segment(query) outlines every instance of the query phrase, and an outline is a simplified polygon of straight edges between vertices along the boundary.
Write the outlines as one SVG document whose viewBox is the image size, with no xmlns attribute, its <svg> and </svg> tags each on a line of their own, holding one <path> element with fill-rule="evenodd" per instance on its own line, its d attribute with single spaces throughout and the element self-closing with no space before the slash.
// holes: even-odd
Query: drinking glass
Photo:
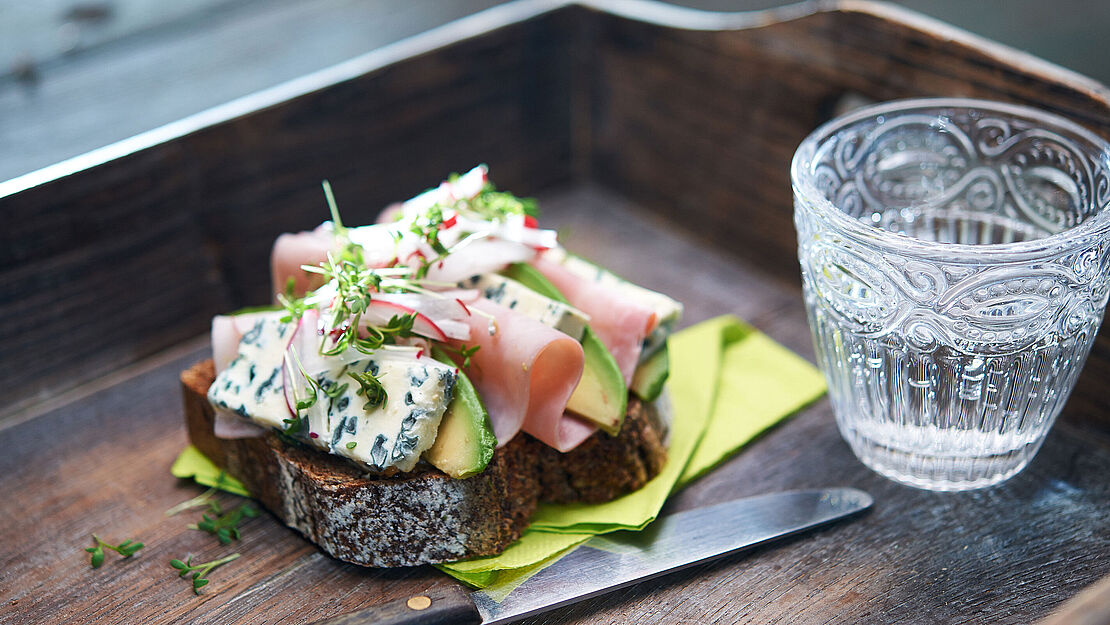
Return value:
<svg viewBox="0 0 1110 625">
<path fill-rule="evenodd" d="M 1026 107 L 967 99 L 921 99 L 892 102 L 862 109 L 825 124 L 801 143 L 791 168 L 805 304 L 818 360 L 825 374 L 839 430 L 861 462 L 888 478 L 920 488 L 951 491 L 984 487 L 1012 477 L 1029 463 L 1071 392 L 1097 332 L 1107 303 L 1110 245 L 1110 146 L 1096 135 L 1061 117 Z"/>
</svg>

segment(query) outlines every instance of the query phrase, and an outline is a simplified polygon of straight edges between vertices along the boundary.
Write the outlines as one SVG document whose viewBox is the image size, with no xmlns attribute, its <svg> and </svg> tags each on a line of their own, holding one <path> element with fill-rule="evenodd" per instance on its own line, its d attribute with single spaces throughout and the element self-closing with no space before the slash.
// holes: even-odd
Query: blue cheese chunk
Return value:
<svg viewBox="0 0 1110 625">
<path fill-rule="evenodd" d="M 369 355 L 351 350 L 333 357 L 304 359 L 314 364 L 307 373 L 297 369 L 283 370 L 287 346 L 295 325 L 281 322 L 278 315 L 259 320 L 240 340 L 237 357 L 216 377 L 207 394 L 213 407 L 228 410 L 253 422 L 295 435 L 299 439 L 330 453 L 350 458 L 377 472 L 392 468 L 404 471 L 412 470 L 423 452 L 433 444 L 441 420 L 453 393 L 458 370 L 428 357 L 418 357 L 415 349 L 381 349 Z M 350 373 L 369 373 L 377 379 L 386 391 L 386 402 L 370 407 L 359 383 Z M 316 402 L 298 412 L 301 423 L 290 428 L 291 409 L 286 397 L 285 380 L 291 380 L 290 396 L 301 401 L 315 394 Z M 312 377 L 313 383 L 305 378 L 306 373 Z"/>
<path fill-rule="evenodd" d="M 281 428 L 283 419 L 289 416 L 284 393 L 282 370 L 285 346 L 295 325 L 281 322 L 278 315 L 259 320 L 241 339 L 237 357 L 218 375 L 208 391 L 209 403 L 218 408 L 222 408 L 263 425 Z"/>
<path fill-rule="evenodd" d="M 515 280 L 493 273 L 488 273 L 474 276 L 460 283 L 460 287 L 480 290 L 483 297 L 503 306 L 521 313 L 580 341 L 589 322 L 589 317 L 581 311 L 567 304 L 551 299 L 532 290 Z"/>
<path fill-rule="evenodd" d="M 402 471 L 411 470 L 425 450 L 433 444 L 442 417 L 451 399 L 457 376 L 455 369 L 426 357 L 416 358 L 411 354 L 397 355 L 382 350 L 347 363 L 337 358 L 334 366 L 312 374 L 317 384 L 329 393 L 320 393 L 315 404 L 300 414 L 306 421 L 301 434 L 307 442 L 331 453 L 353 459 L 378 472 L 393 467 Z M 386 391 L 387 400 L 379 406 L 369 406 L 360 385 L 350 373 L 368 373 L 376 377 Z"/>
</svg>

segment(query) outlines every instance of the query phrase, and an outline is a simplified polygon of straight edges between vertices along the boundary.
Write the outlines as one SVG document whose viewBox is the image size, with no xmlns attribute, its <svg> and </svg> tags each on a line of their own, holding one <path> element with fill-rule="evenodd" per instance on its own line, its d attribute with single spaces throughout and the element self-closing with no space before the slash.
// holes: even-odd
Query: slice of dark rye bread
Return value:
<svg viewBox="0 0 1110 625">
<path fill-rule="evenodd" d="M 276 433 L 249 439 L 218 439 L 214 433 L 214 412 L 205 395 L 215 376 L 212 360 L 203 360 L 181 374 L 188 438 L 203 454 L 240 481 L 272 513 L 337 559 L 366 566 L 390 567 L 437 563 L 499 553 L 522 534 L 538 502 L 604 502 L 640 488 L 660 471 L 666 459 L 665 426 L 652 406 L 629 397 L 627 418 L 617 437 L 599 431 L 573 451 L 562 454 L 523 433 L 497 451 L 483 473 L 464 479 L 454 479 L 423 463 L 413 471 L 389 476 L 368 476 L 347 460 L 282 440 Z"/>
</svg>

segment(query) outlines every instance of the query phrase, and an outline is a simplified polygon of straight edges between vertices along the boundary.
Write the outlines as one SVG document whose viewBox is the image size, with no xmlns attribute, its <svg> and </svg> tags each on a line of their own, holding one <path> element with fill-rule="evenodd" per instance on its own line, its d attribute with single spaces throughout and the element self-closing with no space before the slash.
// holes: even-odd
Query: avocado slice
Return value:
<svg viewBox="0 0 1110 625">
<path fill-rule="evenodd" d="M 611 435 L 616 436 L 619 432 L 627 411 L 627 389 L 616 360 L 588 325 L 581 340 L 585 357 L 585 365 L 582 377 L 567 405 L 568 410 L 594 423 Z M 538 271 L 530 265 L 518 263 L 509 266 L 504 272 L 506 276 L 553 300 L 569 303 L 559 290 Z"/>
<path fill-rule="evenodd" d="M 423 453 L 423 458 L 452 478 L 466 478 L 482 472 L 492 457 L 497 444 L 490 419 L 473 385 L 465 374 L 459 369 L 453 397 L 443 416 L 433 445 Z M 443 350 L 434 347 L 432 354 L 435 359 L 448 364 L 454 364 Z"/>
<path fill-rule="evenodd" d="M 665 343 L 658 351 L 637 367 L 630 386 L 630 390 L 643 400 L 647 402 L 653 401 L 658 398 L 669 375 L 669 359 L 667 347 Z"/>
<path fill-rule="evenodd" d="M 500 273 L 518 282 L 538 293 L 549 298 L 569 305 L 569 301 L 562 294 L 542 273 L 530 265 L 523 263 L 513 263 Z"/>
<path fill-rule="evenodd" d="M 613 357 L 593 331 L 587 326 L 582 342 L 585 358 L 585 365 L 582 376 L 567 405 L 568 410 L 593 422 L 610 435 L 615 436 L 619 433 L 627 411 L 628 390 L 625 385 L 623 376 Z"/>
</svg>

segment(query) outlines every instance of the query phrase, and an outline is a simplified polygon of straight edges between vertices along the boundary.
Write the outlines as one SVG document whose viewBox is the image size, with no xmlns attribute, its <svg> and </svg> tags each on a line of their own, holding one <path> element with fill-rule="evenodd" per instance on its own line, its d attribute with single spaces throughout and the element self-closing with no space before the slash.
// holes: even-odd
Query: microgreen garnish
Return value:
<svg viewBox="0 0 1110 625">
<path fill-rule="evenodd" d="M 240 554 L 235 553 L 220 559 L 205 563 L 192 564 L 192 555 L 187 556 L 185 561 L 174 559 L 169 562 L 170 566 L 179 571 L 179 576 L 184 578 L 191 573 L 192 585 L 194 593 L 199 595 L 200 588 L 208 584 L 209 580 L 205 576 L 214 569 L 238 558 Z"/>
<path fill-rule="evenodd" d="M 217 505 L 213 511 L 214 517 L 204 513 L 201 521 L 193 525 L 188 525 L 189 529 L 194 529 L 207 532 L 216 536 L 221 543 L 228 544 L 232 539 L 239 540 L 241 536 L 238 526 L 242 521 L 244 517 L 253 518 L 258 515 L 257 510 L 247 502 L 228 512 L 222 512 Z"/>
<path fill-rule="evenodd" d="M 373 374 L 362 372 L 354 372 L 348 371 L 346 374 L 359 383 L 360 389 L 355 393 L 366 398 L 366 402 L 364 406 L 364 410 L 369 410 L 377 406 L 384 405 L 388 397 L 386 390 L 379 380 Z"/>
<path fill-rule="evenodd" d="M 285 293 L 278 293 L 276 297 L 281 307 L 285 309 L 286 314 L 280 319 L 282 323 L 290 323 L 295 321 L 299 321 L 305 312 L 310 307 L 306 302 L 304 298 L 299 298 L 295 297 L 296 282 L 294 278 L 290 277 L 285 284 Z"/>
<path fill-rule="evenodd" d="M 481 219 L 489 221 L 504 221 L 509 215 L 522 215 L 537 217 L 539 213 L 537 203 L 533 198 L 520 198 L 510 193 L 496 190 L 492 183 L 487 182 L 480 193 L 475 198 L 459 200 L 454 207 L 461 212 L 469 211 L 475 213 Z"/>
<path fill-rule="evenodd" d="M 347 383 L 341 384 L 325 380 L 321 381 L 312 380 L 312 382 L 322 394 L 332 400 L 338 399 L 340 397 L 346 392 L 349 386 Z"/>
<path fill-rule="evenodd" d="M 277 296 L 285 311 L 284 322 L 300 320 L 309 308 L 329 311 L 329 330 L 320 331 L 319 353 L 325 356 L 337 356 L 352 348 L 367 354 L 412 336 L 418 312 L 395 315 L 384 325 L 366 322 L 367 318 L 381 310 L 382 303 L 372 311 L 376 297 L 384 293 L 418 293 L 436 297 L 435 288 L 455 286 L 427 280 L 428 271 L 454 252 L 490 235 L 488 231 L 470 232 L 448 247 L 441 238 L 441 233 L 453 230 L 468 219 L 504 223 L 512 217 L 533 217 L 538 213 L 535 201 L 499 191 L 487 181 L 473 198 L 456 198 L 430 206 L 418 215 L 410 216 L 406 231 L 400 227 L 391 233 L 398 245 L 407 234 L 415 235 L 426 245 L 424 253 L 418 253 L 399 264 L 395 257 L 390 267 L 368 267 L 363 247 L 351 240 L 352 231 L 344 226 L 330 183 L 324 179 L 322 186 L 332 219 L 332 226 L 338 246 L 319 266 L 303 265 L 302 270 L 325 277 L 328 285 L 302 298 L 295 297 L 293 279 L 287 283 L 285 293 Z M 347 385 L 325 385 L 309 376 L 297 362 L 296 367 L 306 382 L 302 398 L 298 388 L 292 402 L 297 413 L 315 405 L 321 394 L 334 399 L 346 391 Z M 348 373 L 359 385 L 358 394 L 366 398 L 366 410 L 384 404 L 388 397 L 380 381 L 371 373 Z M 463 367 L 467 367 L 478 346 L 463 346 L 449 350 L 459 355 Z M 284 419 L 284 434 L 297 434 L 305 427 L 302 418 Z M 448 180 L 453 183 L 461 178 L 454 173 Z"/>
<path fill-rule="evenodd" d="M 299 431 L 301 426 L 299 416 L 300 412 L 314 406 L 318 398 L 319 383 L 306 372 L 300 361 L 295 347 L 289 346 L 287 353 L 287 357 L 284 363 L 292 379 L 294 367 L 307 382 L 304 396 L 298 395 L 296 387 L 291 388 L 295 410 L 298 416 L 292 419 L 282 419 L 287 424 L 286 432 L 291 434 Z"/>
<path fill-rule="evenodd" d="M 94 547 L 85 548 L 85 551 L 91 554 L 91 559 L 90 563 L 93 568 L 98 568 L 102 565 L 105 558 L 104 548 L 115 551 L 124 558 L 128 558 L 144 547 L 144 543 L 137 543 L 131 540 L 126 540 L 117 545 L 108 544 L 93 533 L 92 537 L 96 543 Z"/>
<path fill-rule="evenodd" d="M 480 345 L 469 346 L 462 344 L 457 348 L 447 344 L 444 344 L 439 346 L 449 352 L 457 354 L 462 358 L 461 366 L 464 368 L 469 368 L 471 357 L 480 349 Z"/>
<path fill-rule="evenodd" d="M 185 510 L 197 507 L 207 506 L 210 510 L 214 509 L 218 509 L 219 503 L 212 498 L 220 488 L 222 488 L 227 478 L 226 472 L 221 470 L 218 475 L 215 485 L 210 487 L 200 495 L 197 496 L 173 506 L 164 513 L 167 516 L 173 516 Z"/>
<path fill-rule="evenodd" d="M 372 325 L 366 326 L 367 337 L 354 339 L 354 346 L 366 354 L 380 348 L 388 342 L 395 342 L 395 338 L 406 338 L 412 336 L 416 313 L 401 315 L 395 315 L 383 326 L 376 326 Z"/>
<path fill-rule="evenodd" d="M 387 343 L 394 342 L 396 338 L 404 338 L 412 335 L 415 313 L 394 316 L 383 326 L 362 322 L 362 316 L 371 305 L 373 294 L 378 293 L 384 280 L 389 279 L 398 290 L 416 290 L 404 287 L 404 281 L 387 274 L 397 274 L 397 271 L 375 270 L 348 259 L 339 259 L 329 253 L 327 261 L 318 266 L 302 266 L 304 270 L 322 275 L 330 280 L 335 289 L 335 296 L 333 300 L 331 326 L 336 331 L 325 334 L 325 343 L 329 338 L 335 342 L 331 348 L 321 350 L 324 355 L 336 355 L 352 347 L 364 353 L 370 353 Z"/>
<path fill-rule="evenodd" d="M 333 225 L 337 234 L 341 234 L 345 236 L 346 230 L 341 220 L 337 204 L 329 181 L 325 179 L 321 183 L 332 218 Z"/>
</svg>

